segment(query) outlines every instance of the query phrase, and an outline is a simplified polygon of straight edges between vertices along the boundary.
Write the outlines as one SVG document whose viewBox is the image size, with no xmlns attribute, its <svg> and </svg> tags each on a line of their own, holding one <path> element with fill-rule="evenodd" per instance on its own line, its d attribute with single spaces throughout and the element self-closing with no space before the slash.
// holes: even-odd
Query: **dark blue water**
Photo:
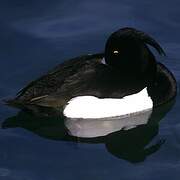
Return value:
<svg viewBox="0 0 180 180">
<path fill-rule="evenodd" d="M 156 1 L 110 0 L 90 0 L 92 1 L 82 0 L 75 1 L 69 0 L 54 1 L 42 0 L 33 0 L 29 1 L 19 0 L 0 0 L 0 99 L 14 96 L 16 92 L 30 81 L 45 73 L 51 68 L 67 59 L 72 57 L 90 53 L 95 53 L 103 51 L 105 42 L 110 33 L 121 27 L 128 26 L 134 27 L 142 30 L 150 34 L 162 44 L 168 56 L 164 58 L 157 56 L 157 59 L 165 64 L 174 74 L 177 80 L 179 87 L 180 79 L 180 13 L 179 9 L 180 5 L 180 0 L 165 1 L 161 0 Z M 48 122 L 42 125 L 34 125 L 30 120 L 30 125 L 23 125 L 22 119 L 21 124 L 21 128 L 14 128 L 0 129 L 0 179 L 5 180 L 66 180 L 95 179 L 99 180 L 120 179 L 124 180 L 129 179 L 142 179 L 151 180 L 168 179 L 179 180 L 180 176 L 180 122 L 179 118 L 180 114 L 180 97 L 178 92 L 175 104 L 165 117 L 160 121 L 158 133 L 153 138 L 151 143 L 164 139 L 165 142 L 158 151 L 148 156 L 143 160 L 138 163 L 133 163 L 122 157 L 118 157 L 108 149 L 108 145 L 103 142 L 93 143 L 78 143 L 73 140 L 64 140 L 47 137 L 48 131 Z M 16 115 L 18 110 L 0 104 L 0 120 L 2 124 L 8 118 Z M 52 130 L 55 134 L 51 136 L 56 137 L 56 130 Z"/>
</svg>

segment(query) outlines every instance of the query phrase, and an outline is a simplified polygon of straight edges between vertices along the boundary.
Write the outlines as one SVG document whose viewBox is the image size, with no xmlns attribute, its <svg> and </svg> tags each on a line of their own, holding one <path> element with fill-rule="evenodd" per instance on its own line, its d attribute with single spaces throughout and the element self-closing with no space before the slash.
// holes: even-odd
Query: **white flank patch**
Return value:
<svg viewBox="0 0 180 180">
<path fill-rule="evenodd" d="M 110 98 L 105 98 L 101 99 L 93 96 L 82 96 L 76 97 L 70 100 L 64 110 L 63 113 L 66 117 L 70 118 L 91 119 L 103 118 L 114 117 L 124 117 L 139 113 L 143 111 L 147 111 L 153 108 L 153 103 L 147 92 L 147 88 L 144 88 L 143 90 L 138 93 L 131 95 L 125 97 L 120 99 Z"/>
</svg>

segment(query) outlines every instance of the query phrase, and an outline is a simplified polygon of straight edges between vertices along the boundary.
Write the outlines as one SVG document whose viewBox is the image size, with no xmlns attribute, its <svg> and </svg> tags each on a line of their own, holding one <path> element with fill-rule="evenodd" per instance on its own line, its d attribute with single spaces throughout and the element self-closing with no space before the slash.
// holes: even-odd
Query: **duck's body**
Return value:
<svg viewBox="0 0 180 180">
<path fill-rule="evenodd" d="M 103 54 L 98 54 L 94 55 L 89 55 L 76 58 L 68 61 L 58 66 L 47 74 L 32 82 L 19 92 L 17 97 L 13 100 L 8 102 L 15 104 L 27 106 L 31 104 L 50 107 L 60 107 L 64 105 L 71 99 L 74 97 L 79 96 L 89 95 L 94 96 L 101 98 L 121 98 L 128 95 L 136 93 L 143 89 L 145 87 L 145 83 L 132 80 L 132 84 L 128 82 L 129 86 L 127 86 L 127 82 L 121 81 L 124 79 L 116 75 L 116 73 L 110 68 L 109 70 L 108 66 L 102 63 Z M 158 62 L 157 67 L 157 76 L 155 85 L 147 88 L 153 98 L 154 106 L 162 104 L 170 100 L 175 96 L 176 92 L 176 82 L 172 74 L 165 66 Z"/>
<path fill-rule="evenodd" d="M 101 98 L 121 98 L 127 95 L 136 93 L 144 88 L 145 84 L 144 82 L 133 81 L 135 80 L 131 78 L 131 83 L 127 82 L 124 77 L 118 76 L 118 70 L 117 72 L 112 69 L 102 62 L 103 58 L 103 54 L 98 54 L 92 55 L 83 56 L 69 60 L 62 64 L 61 64 L 47 74 L 36 80 L 32 82 L 18 93 L 18 95 L 12 102 L 26 105 L 30 104 L 34 104 L 42 106 L 59 107 L 63 106 L 69 100 L 74 97 L 88 95 L 95 96 Z"/>
<path fill-rule="evenodd" d="M 148 93 L 152 98 L 154 106 L 157 106 L 165 103 L 172 99 L 176 94 L 176 82 L 171 72 L 163 65 L 156 62 L 154 57 L 146 45 L 141 44 L 139 49 L 144 52 L 140 55 L 145 59 L 147 59 L 140 68 L 137 64 L 142 62 L 138 58 L 134 57 L 133 63 L 128 65 L 128 63 L 124 64 L 116 64 L 116 59 L 109 63 L 108 50 L 106 50 L 105 54 L 96 54 L 83 56 L 66 61 L 58 66 L 47 74 L 32 82 L 19 92 L 15 99 L 8 101 L 10 104 L 21 107 L 27 107 L 33 105 L 43 106 L 46 107 L 61 108 L 66 105 L 69 100 L 78 96 L 95 96 L 99 98 L 120 98 L 137 93 L 146 87 L 147 87 Z M 154 41 L 155 47 L 161 54 L 161 49 Z M 105 56 L 106 63 L 103 63 L 103 59 Z M 112 52 L 120 53 L 116 49 Z M 129 33 L 129 28 L 125 32 Z M 133 58 L 133 52 L 132 54 L 130 58 Z M 134 31 L 134 29 L 130 29 L 130 31 Z M 109 42 L 107 42 L 106 49 L 107 47 Z M 139 44 L 135 43 L 138 47 Z M 120 66 L 121 70 L 118 70 Z M 138 62 L 136 64 L 137 58 Z"/>
</svg>

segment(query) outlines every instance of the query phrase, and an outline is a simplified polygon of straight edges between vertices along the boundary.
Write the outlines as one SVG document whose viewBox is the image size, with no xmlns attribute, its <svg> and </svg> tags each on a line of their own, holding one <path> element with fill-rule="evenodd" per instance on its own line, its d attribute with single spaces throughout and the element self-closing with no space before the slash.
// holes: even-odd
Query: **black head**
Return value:
<svg viewBox="0 0 180 180">
<path fill-rule="evenodd" d="M 165 54 L 163 50 L 156 41 L 146 34 L 135 29 L 131 28 L 123 28 L 113 33 L 109 38 L 106 43 L 105 52 L 105 59 L 106 63 L 114 68 L 115 68 L 124 75 L 131 76 L 141 76 L 145 73 L 155 73 L 156 69 L 156 63 L 155 59 L 153 55 L 149 49 L 146 44 L 148 44 L 152 46 L 161 54 Z"/>
</svg>

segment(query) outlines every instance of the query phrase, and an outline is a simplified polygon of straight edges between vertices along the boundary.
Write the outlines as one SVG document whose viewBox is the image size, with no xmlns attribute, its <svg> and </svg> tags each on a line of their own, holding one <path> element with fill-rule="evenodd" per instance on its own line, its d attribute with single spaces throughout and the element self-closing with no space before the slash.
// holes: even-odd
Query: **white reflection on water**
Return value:
<svg viewBox="0 0 180 180">
<path fill-rule="evenodd" d="M 152 109 L 148 109 L 150 110 L 143 111 L 137 114 L 134 114 L 129 116 L 121 117 L 123 116 L 117 117 L 108 118 L 94 119 L 79 119 L 67 118 L 65 121 L 65 125 L 69 131 L 69 134 L 73 136 L 87 138 L 93 137 L 104 136 L 113 132 L 118 131 L 122 129 L 130 129 L 143 124 L 147 124 L 152 112 Z"/>
<path fill-rule="evenodd" d="M 93 96 L 82 96 L 73 98 L 65 108 L 63 113 L 68 118 L 65 120 L 65 124 L 69 131 L 71 135 L 79 137 L 93 137 L 104 136 L 110 133 L 124 129 L 130 129 L 142 124 L 146 124 L 152 112 L 153 104 L 152 100 L 148 95 L 146 87 L 138 93 L 131 95 L 125 97 L 120 99 L 114 99 L 108 98 L 100 99 Z"/>
</svg>

